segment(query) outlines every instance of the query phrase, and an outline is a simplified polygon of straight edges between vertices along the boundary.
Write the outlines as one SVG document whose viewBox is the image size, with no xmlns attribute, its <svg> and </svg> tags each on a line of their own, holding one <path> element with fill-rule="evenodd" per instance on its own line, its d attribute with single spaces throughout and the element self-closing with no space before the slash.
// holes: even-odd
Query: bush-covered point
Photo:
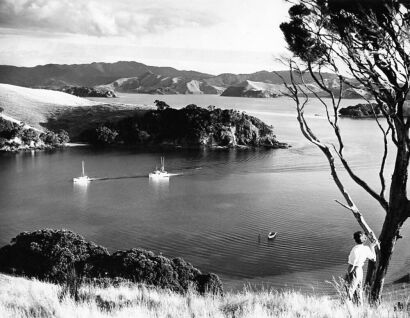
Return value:
<svg viewBox="0 0 410 318">
<path fill-rule="evenodd" d="M 178 110 L 168 107 L 164 102 L 155 101 L 159 109 L 145 112 L 144 114 L 126 118 L 114 123 L 102 123 L 94 135 L 92 129 L 82 135 L 87 141 L 96 144 L 121 143 L 131 145 L 170 145 L 194 148 L 205 146 L 219 146 L 228 147 L 245 146 L 258 147 L 263 146 L 273 148 L 287 147 L 286 145 L 277 141 L 271 126 L 267 125 L 258 119 L 235 110 L 224 110 L 214 107 L 202 108 L 192 104 Z"/>
<path fill-rule="evenodd" d="M 51 131 L 47 131 L 42 133 L 22 123 L 17 123 L 0 117 L 0 150 L 5 151 L 14 151 L 22 149 L 26 149 L 52 147 L 63 145 L 69 141 L 69 137 L 67 132 L 61 129 L 57 134 Z"/>
<path fill-rule="evenodd" d="M 370 118 L 375 116 L 379 117 L 383 115 L 382 111 L 380 107 L 377 103 L 370 103 L 372 104 L 366 103 L 368 104 L 358 104 L 353 106 L 349 106 L 341 109 L 340 110 L 339 112 L 341 116 L 344 116 L 356 118 Z"/>
<path fill-rule="evenodd" d="M 222 293 L 222 284 L 219 278 L 213 274 L 202 274 L 200 270 L 180 258 L 171 259 L 140 249 L 133 249 L 125 251 L 117 251 L 111 254 L 103 247 L 86 241 L 79 235 L 67 230 L 56 230 L 47 229 L 33 232 L 23 232 L 13 239 L 10 245 L 6 245 L 0 249 L 0 271 L 10 273 L 54 281 L 60 283 L 67 283 L 70 279 L 74 267 L 76 274 L 84 280 L 95 279 L 99 282 L 115 281 L 123 279 L 133 282 L 143 283 L 169 289 L 180 292 L 185 292 L 191 286 L 200 292 Z"/>
</svg>

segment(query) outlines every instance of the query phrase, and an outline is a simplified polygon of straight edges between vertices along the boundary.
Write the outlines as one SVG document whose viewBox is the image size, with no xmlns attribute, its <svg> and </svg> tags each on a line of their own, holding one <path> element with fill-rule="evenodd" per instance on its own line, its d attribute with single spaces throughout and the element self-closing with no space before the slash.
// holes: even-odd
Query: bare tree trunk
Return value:
<svg viewBox="0 0 410 318">
<path fill-rule="evenodd" d="M 378 258 L 377 263 L 373 262 L 369 263 L 368 271 L 366 278 L 366 284 L 371 286 L 371 300 L 376 301 L 380 300 L 383 289 L 384 282 L 386 275 L 390 262 L 397 240 L 399 237 L 399 232 L 401 228 L 404 221 L 403 219 L 393 218 L 388 215 L 385 219 L 380 237 L 380 249 L 378 252 Z"/>
<path fill-rule="evenodd" d="M 389 208 L 387 212 L 379 239 L 380 243 L 380 249 L 378 252 L 377 263 L 373 262 L 369 263 L 368 271 L 366 277 L 366 284 L 371 286 L 371 297 L 372 301 L 376 301 L 380 300 L 385 278 L 397 239 L 400 238 L 400 230 L 403 224 L 409 215 L 408 210 L 409 205 L 406 191 L 408 174 L 407 170 L 409 159 L 409 154 L 407 150 L 406 145 L 402 144 L 397 153 L 394 172 L 393 173 L 390 191 Z"/>
</svg>

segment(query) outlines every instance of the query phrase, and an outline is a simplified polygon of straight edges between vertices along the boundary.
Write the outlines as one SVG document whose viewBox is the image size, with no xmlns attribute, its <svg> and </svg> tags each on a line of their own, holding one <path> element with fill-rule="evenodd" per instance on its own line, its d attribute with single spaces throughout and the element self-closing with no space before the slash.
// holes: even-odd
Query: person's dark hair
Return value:
<svg viewBox="0 0 410 318">
<path fill-rule="evenodd" d="M 366 240 L 367 238 L 362 231 L 358 231 L 354 233 L 353 236 L 354 239 L 357 244 L 363 244 Z"/>
</svg>

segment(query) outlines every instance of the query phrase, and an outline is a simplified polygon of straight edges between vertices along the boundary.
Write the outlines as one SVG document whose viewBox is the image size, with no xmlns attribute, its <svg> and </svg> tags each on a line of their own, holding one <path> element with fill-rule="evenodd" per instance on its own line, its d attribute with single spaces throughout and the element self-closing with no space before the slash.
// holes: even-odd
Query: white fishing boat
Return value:
<svg viewBox="0 0 410 318">
<path fill-rule="evenodd" d="M 170 177 L 170 175 L 166 170 L 165 172 L 164 157 L 161 157 L 161 167 L 160 169 L 156 168 L 157 169 L 150 173 L 149 174 L 149 178 L 157 179 L 168 178 Z"/>
<path fill-rule="evenodd" d="M 86 184 L 87 183 L 93 180 L 86 175 L 85 174 L 84 161 L 82 161 L 82 173 L 80 177 L 73 178 L 73 182 L 76 183 Z"/>
<path fill-rule="evenodd" d="M 268 237 L 269 240 L 272 240 L 276 238 L 277 234 L 277 232 L 269 232 Z"/>
</svg>

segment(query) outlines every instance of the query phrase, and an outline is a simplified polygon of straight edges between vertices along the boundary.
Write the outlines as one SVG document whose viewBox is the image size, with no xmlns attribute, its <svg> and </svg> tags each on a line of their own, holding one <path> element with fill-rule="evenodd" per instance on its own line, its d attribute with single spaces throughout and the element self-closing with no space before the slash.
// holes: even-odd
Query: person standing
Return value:
<svg viewBox="0 0 410 318">
<path fill-rule="evenodd" d="M 363 294 L 363 266 L 367 259 L 374 261 L 376 261 L 376 255 L 374 249 L 378 242 L 371 243 L 370 246 L 364 245 L 367 239 L 367 237 L 363 232 L 359 231 L 354 233 L 353 237 L 356 243 L 356 244 L 352 249 L 349 255 L 348 262 L 348 266 L 346 278 L 347 284 L 347 290 L 349 299 L 357 301 L 357 303 L 362 304 Z"/>
</svg>

